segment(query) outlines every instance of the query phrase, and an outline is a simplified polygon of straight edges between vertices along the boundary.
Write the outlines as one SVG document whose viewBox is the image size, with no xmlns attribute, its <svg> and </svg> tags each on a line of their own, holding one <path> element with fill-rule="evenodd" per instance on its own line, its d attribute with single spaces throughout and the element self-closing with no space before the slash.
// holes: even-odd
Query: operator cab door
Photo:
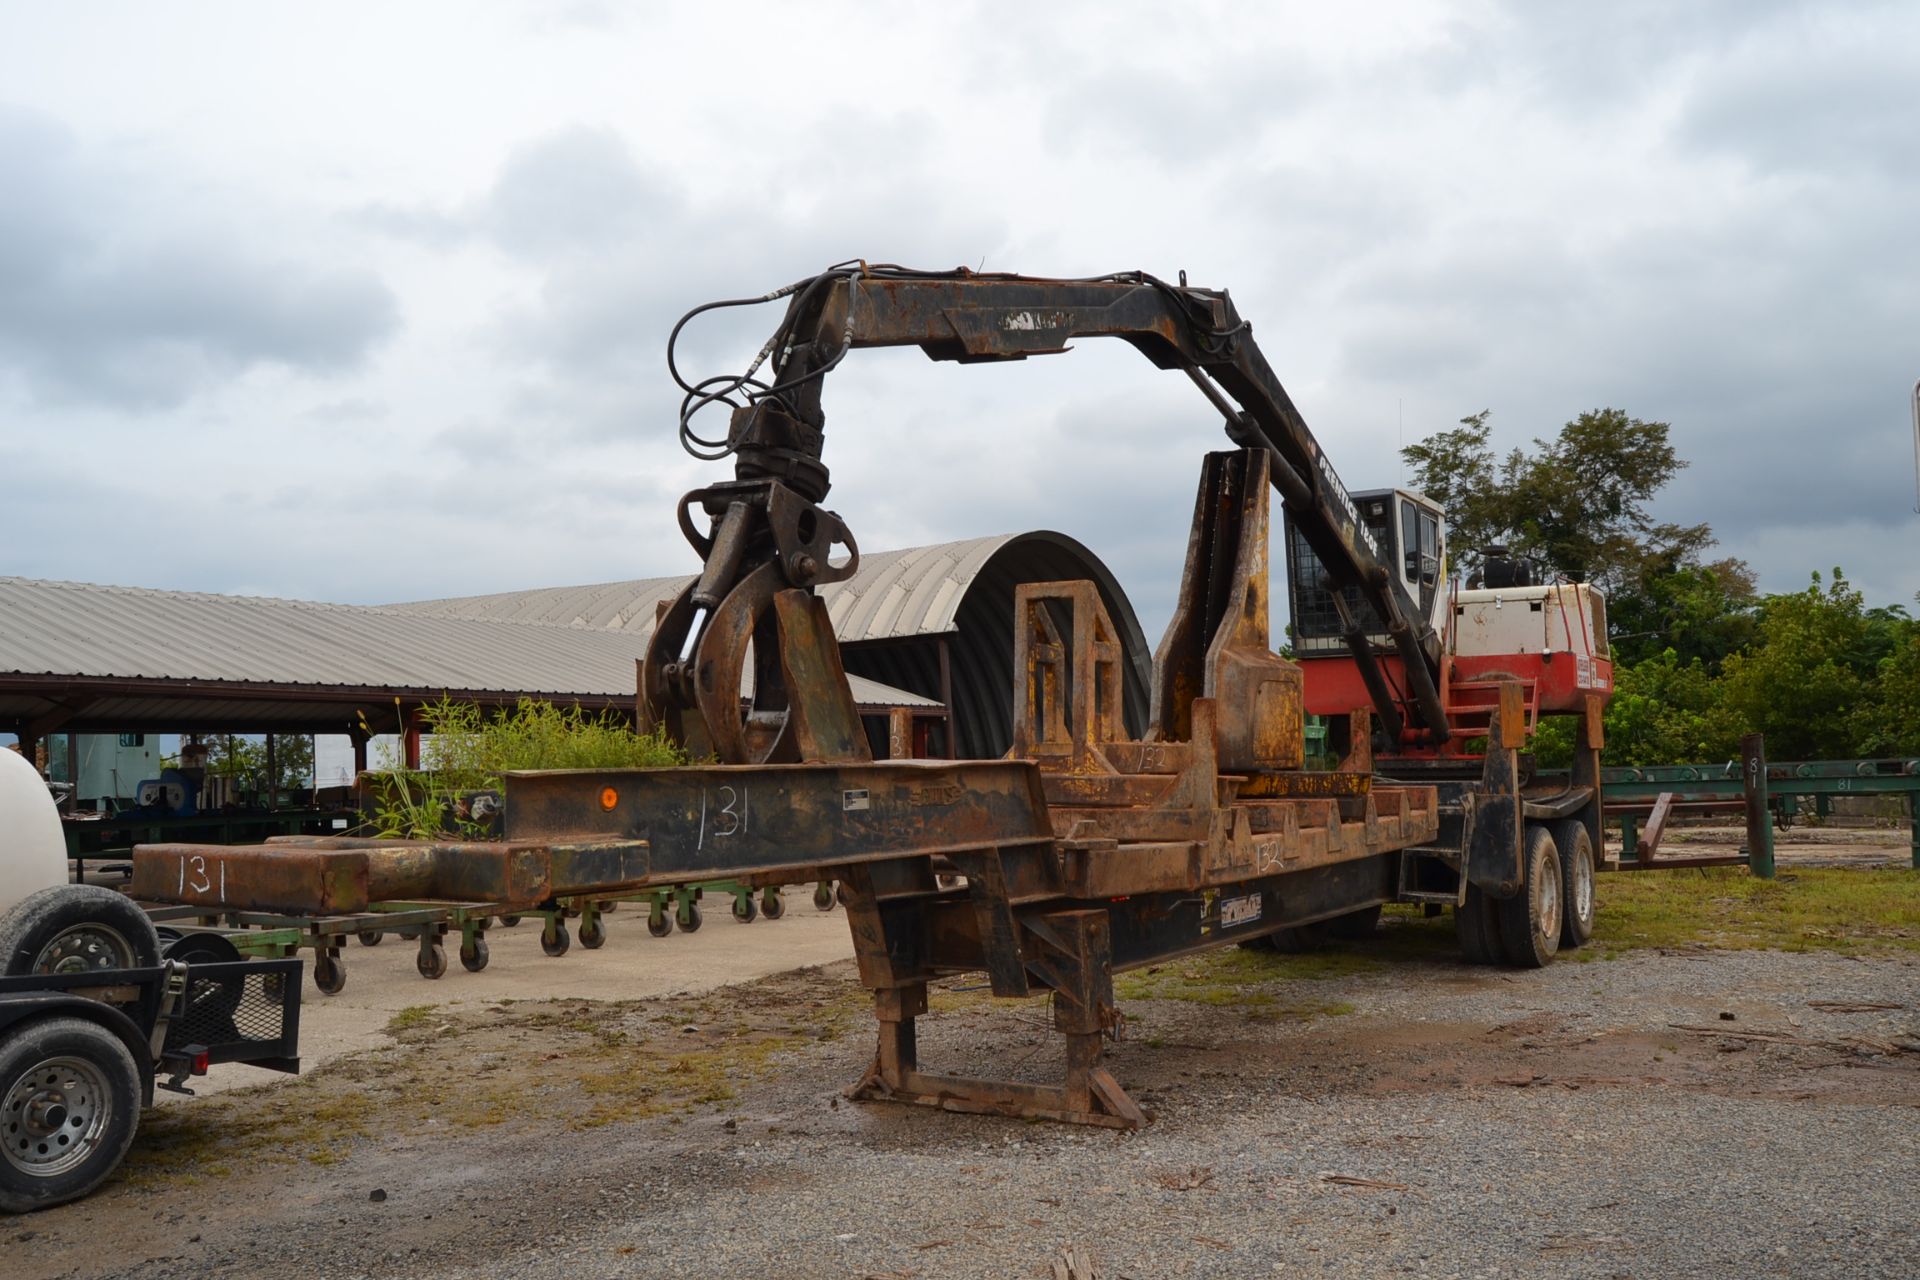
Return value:
<svg viewBox="0 0 1920 1280">
<path fill-rule="evenodd" d="M 1436 604 L 1445 575 L 1442 514 L 1439 507 L 1420 494 L 1398 489 L 1389 492 L 1396 510 L 1397 558 L 1396 570 L 1410 597 L 1417 601 L 1421 615 L 1436 624 Z"/>
</svg>

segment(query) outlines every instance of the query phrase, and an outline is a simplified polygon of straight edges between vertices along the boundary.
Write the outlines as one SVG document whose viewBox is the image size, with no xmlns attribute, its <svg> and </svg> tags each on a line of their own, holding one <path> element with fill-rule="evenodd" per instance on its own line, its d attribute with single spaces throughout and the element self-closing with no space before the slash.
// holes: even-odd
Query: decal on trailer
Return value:
<svg viewBox="0 0 1920 1280">
<path fill-rule="evenodd" d="M 1261 895 L 1255 894 L 1233 898 L 1224 898 L 1220 900 L 1219 926 L 1224 929 L 1256 922 L 1261 918 L 1263 906 Z"/>
</svg>

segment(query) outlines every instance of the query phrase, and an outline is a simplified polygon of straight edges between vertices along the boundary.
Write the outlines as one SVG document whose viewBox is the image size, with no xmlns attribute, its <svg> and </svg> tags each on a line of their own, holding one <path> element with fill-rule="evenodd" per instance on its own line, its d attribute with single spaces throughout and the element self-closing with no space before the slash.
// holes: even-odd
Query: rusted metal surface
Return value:
<svg viewBox="0 0 1920 1280">
<path fill-rule="evenodd" d="M 563 894 L 636 887 L 649 877 L 645 841 L 610 839 L 576 842 L 426 842 L 370 840 L 339 837 L 285 837 L 260 846 L 170 844 L 135 847 L 131 893 L 140 900 L 255 911 L 277 911 L 319 915 L 366 911 L 372 904 L 407 899 L 494 903 L 506 906 L 533 906 Z"/>
<path fill-rule="evenodd" d="M 1111 984 L 1115 970 L 1353 912 L 1395 896 L 1400 850 L 1434 840 L 1440 821 L 1434 787 L 1372 784 L 1364 715 L 1338 771 L 1304 772 L 1300 670 L 1271 651 L 1267 617 L 1270 489 L 1320 516 L 1316 551 L 1396 626 L 1410 670 L 1424 640 L 1380 585 L 1389 581 L 1313 441 L 1224 295 L 1137 277 L 1065 282 L 961 275 L 933 278 L 861 267 L 802 282 L 769 350 L 780 352 L 764 379 L 688 384 L 681 437 L 699 457 L 734 459 L 734 478 L 683 497 L 679 523 L 704 563 L 701 574 L 660 616 L 639 675 L 640 714 L 708 764 L 679 769 L 528 772 L 506 778 L 505 842 L 484 852 L 449 843 L 402 850 L 377 842 L 307 842 L 225 865 L 266 888 L 380 894 L 393 878 L 426 874 L 558 890 L 585 871 L 635 886 L 732 877 L 840 880 L 863 985 L 872 990 L 880 1031 L 873 1065 L 852 1094 L 954 1109 L 1135 1128 L 1148 1118 L 1100 1062 L 1103 1042 L 1124 1027 Z M 1164 367 L 1184 369 L 1228 413 L 1232 438 L 1251 446 L 1206 458 L 1175 618 L 1156 653 L 1149 734 L 1135 742 L 1124 729 L 1122 647 L 1096 587 L 1084 581 L 1021 587 L 1016 600 L 1014 760 L 870 762 L 832 630 L 814 587 L 851 573 L 859 552 L 841 518 L 824 508 L 822 379 L 852 347 L 918 344 L 936 359 L 1021 359 L 1090 335 L 1122 336 Z M 983 970 L 997 996 L 1051 992 L 1054 1026 L 1066 1039 L 1064 1079 L 1053 1087 L 964 1078 L 924 1070 L 914 1029 L 933 978 Z M 703 405 L 734 404 L 725 440 L 702 440 L 687 424 Z M 1430 733 L 1448 735 L 1435 695 L 1408 676 Z M 179 850 L 149 859 L 148 875 L 180 885 Z"/>
</svg>

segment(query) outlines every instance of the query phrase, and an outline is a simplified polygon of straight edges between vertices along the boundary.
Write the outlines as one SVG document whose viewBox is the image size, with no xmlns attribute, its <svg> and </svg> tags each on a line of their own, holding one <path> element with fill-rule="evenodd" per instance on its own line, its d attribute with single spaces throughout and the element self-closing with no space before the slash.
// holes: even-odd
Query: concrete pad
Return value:
<svg viewBox="0 0 1920 1280">
<path fill-rule="evenodd" d="M 608 1000 L 649 998 L 703 991 L 784 971 L 850 958 L 853 952 L 845 911 L 818 912 L 811 904 L 810 891 L 805 886 L 787 893 L 787 914 L 778 920 L 757 919 L 744 927 L 730 916 L 725 898 L 703 903 L 704 927 L 690 935 L 677 930 L 660 940 L 647 933 L 645 908 L 631 905 L 603 917 L 608 940 L 599 951 L 583 949 L 577 938 L 577 921 L 568 922 L 575 937 L 570 951 L 558 958 L 542 953 L 540 922 L 532 917 L 517 927 L 489 929 L 489 967 L 477 974 L 465 972 L 457 958 L 457 936 L 449 936 L 447 975 L 437 980 L 423 979 L 416 970 L 417 943 L 390 935 L 376 948 L 351 943 L 341 952 L 347 975 L 344 991 L 329 997 L 313 987 L 309 952 L 301 1012 L 302 1069 L 311 1070 L 337 1058 L 392 1043 L 383 1030 L 397 1012 L 417 1005 L 480 1005 L 504 999 L 529 1000 L 562 997 Z M 191 1083 L 199 1096 L 286 1078 L 244 1065 L 226 1065 Z M 179 1100 L 162 1091 L 162 1102 Z"/>
</svg>

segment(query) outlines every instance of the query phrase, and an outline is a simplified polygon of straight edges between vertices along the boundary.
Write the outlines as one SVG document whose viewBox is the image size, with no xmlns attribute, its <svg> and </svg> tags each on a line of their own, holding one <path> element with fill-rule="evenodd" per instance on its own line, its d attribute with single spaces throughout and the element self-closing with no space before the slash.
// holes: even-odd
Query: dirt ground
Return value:
<svg viewBox="0 0 1920 1280">
<path fill-rule="evenodd" d="M 1911 866 L 1910 838 L 1906 827 L 1828 825 L 1819 827 L 1799 825 L 1774 832 L 1776 864 L 1817 866 Z M 1737 854 L 1744 846 L 1744 831 L 1739 826 L 1681 826 L 1670 829 L 1662 840 L 1660 853 L 1671 858 Z M 1619 857 L 1618 840 L 1609 842 L 1612 856 Z"/>
<path fill-rule="evenodd" d="M 847 959 L 794 969 L 807 947 L 845 955 L 845 917 L 805 911 L 744 928 L 717 919 L 698 935 L 657 940 L 617 915 L 604 951 L 547 961 L 527 927 L 496 940 L 494 968 L 425 983 L 396 944 L 350 955 L 349 1003 L 306 1002 L 333 1055 L 300 1079 L 169 1104 L 149 1114 L 126 1168 L 89 1201 L 0 1223 L 0 1269 L 9 1279 L 263 1275 L 514 1277 L 604 1276 L 1045 1277 L 1069 1248 L 1103 1277 L 1432 1274 L 1465 1276 L 1914 1275 L 1920 1258 L 1905 1201 L 1920 1168 L 1920 958 L 1684 949 L 1578 954 L 1535 973 L 1466 967 L 1409 915 L 1351 951 L 1307 959 L 1228 949 L 1120 978 L 1129 1034 L 1108 1052 L 1113 1072 L 1156 1119 L 1135 1135 L 842 1100 L 872 1054 L 872 1019 Z M 942 987 L 922 1028 L 923 1057 L 935 1070 L 1046 1081 L 1061 1065 L 1043 1001 L 996 1002 L 969 980 Z M 1881 841 L 1781 841 L 1781 855 L 1905 862 L 1906 848 Z"/>
</svg>

